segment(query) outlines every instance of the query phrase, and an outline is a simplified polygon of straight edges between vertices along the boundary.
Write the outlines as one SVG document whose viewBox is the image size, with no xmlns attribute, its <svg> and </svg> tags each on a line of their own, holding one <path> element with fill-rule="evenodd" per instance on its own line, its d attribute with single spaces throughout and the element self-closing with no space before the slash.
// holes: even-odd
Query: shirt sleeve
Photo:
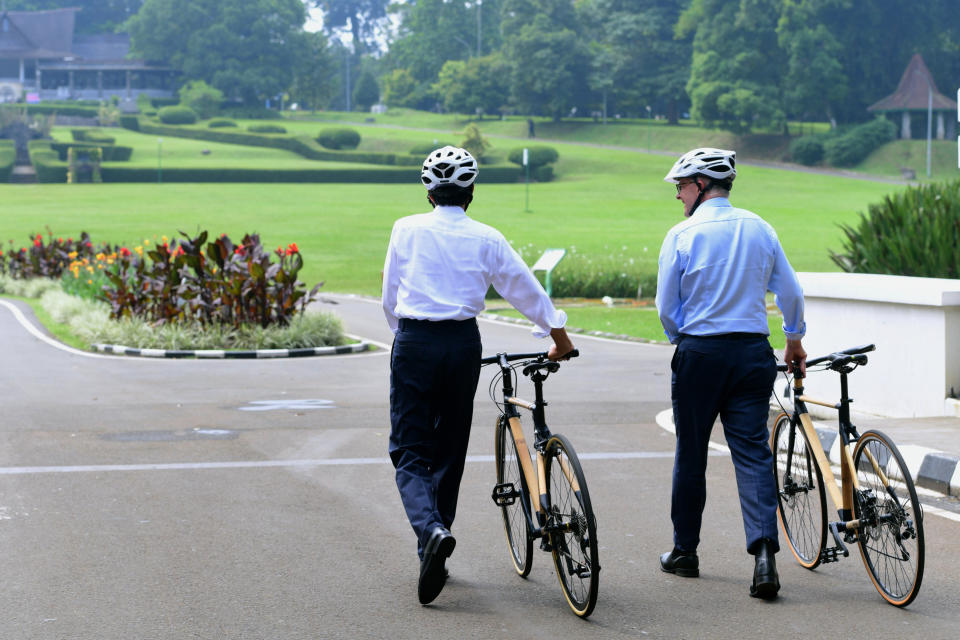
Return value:
<svg viewBox="0 0 960 640">
<path fill-rule="evenodd" d="M 539 338 L 548 336 L 551 329 L 565 327 L 567 317 L 563 310 L 557 310 L 539 282 L 519 255 L 501 236 L 496 246 L 496 259 L 491 281 L 496 291 L 528 319 L 535 324 L 533 335 Z"/>
<path fill-rule="evenodd" d="M 782 312 L 784 320 L 782 328 L 787 339 L 794 340 L 799 340 L 805 335 L 806 327 L 804 319 L 804 303 L 803 292 L 795 272 L 786 257 L 776 235 L 772 231 L 774 243 L 774 262 L 768 286 L 769 290 L 775 294 L 775 303 Z"/>
<path fill-rule="evenodd" d="M 397 291 L 399 284 L 399 275 L 397 267 L 396 250 L 394 244 L 396 232 L 396 225 L 394 225 L 388 247 L 383 270 L 382 283 L 382 306 L 389 327 L 394 334 L 398 333 L 399 321 L 395 313 L 397 301 Z"/>
<path fill-rule="evenodd" d="M 671 231 L 666 237 L 662 245 L 658 261 L 658 272 L 657 289 L 655 302 L 660 320 L 666 336 L 671 343 L 676 344 L 679 339 L 679 330 L 683 323 L 680 284 L 683 268 L 677 240 L 677 234 Z"/>
</svg>

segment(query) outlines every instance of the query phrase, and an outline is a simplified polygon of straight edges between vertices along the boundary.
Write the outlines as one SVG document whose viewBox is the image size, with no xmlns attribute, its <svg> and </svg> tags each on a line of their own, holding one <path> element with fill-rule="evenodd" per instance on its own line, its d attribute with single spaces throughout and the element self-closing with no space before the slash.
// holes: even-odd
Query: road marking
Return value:
<svg viewBox="0 0 960 640">
<path fill-rule="evenodd" d="M 318 399 L 282 399 L 280 400 L 258 400 L 249 402 L 247 406 L 237 407 L 242 411 L 256 411 L 289 410 L 324 409 L 336 408 L 334 400 Z"/>
<path fill-rule="evenodd" d="M 391 465 L 390 459 L 385 457 L 361 458 L 307 459 L 179 463 L 160 463 L 96 465 L 36 466 L 0 467 L 0 475 L 18 475 L 142 471 L 191 470 L 262 468 L 293 468 L 339 466 Z M 600 452 L 579 454 L 580 459 L 586 460 L 673 459 L 674 451 L 637 451 L 635 452 Z M 494 463 L 493 455 L 474 455 L 467 457 L 467 463 Z M 724 455 L 717 452 L 710 455 Z"/>
</svg>

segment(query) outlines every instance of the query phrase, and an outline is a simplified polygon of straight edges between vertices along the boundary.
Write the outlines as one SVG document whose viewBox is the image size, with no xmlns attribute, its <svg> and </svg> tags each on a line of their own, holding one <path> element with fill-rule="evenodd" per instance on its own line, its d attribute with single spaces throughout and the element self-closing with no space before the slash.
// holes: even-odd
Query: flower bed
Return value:
<svg viewBox="0 0 960 640">
<path fill-rule="evenodd" d="M 7 279 L 22 280 L 41 278 L 60 281 L 62 299 L 53 302 L 54 306 L 68 308 L 83 301 L 95 320 L 91 324 L 111 327 L 79 327 L 84 336 L 106 342 L 105 333 L 130 346 L 176 348 L 287 348 L 344 344 L 342 328 L 335 318 L 316 319 L 330 314 L 303 314 L 307 306 L 314 301 L 322 282 L 309 290 L 297 277 L 304 261 L 295 242 L 271 251 L 263 247 L 257 234 L 246 234 L 238 245 L 225 234 L 210 242 L 205 231 L 194 237 L 183 234 L 180 240 L 163 237 L 159 242 L 146 241 L 135 247 L 94 245 L 85 232 L 79 240 L 56 238 L 48 231 L 46 242 L 41 233 L 32 237 L 32 246 L 0 253 L 0 273 Z M 80 312 L 69 311 L 61 315 L 66 319 Z"/>
</svg>

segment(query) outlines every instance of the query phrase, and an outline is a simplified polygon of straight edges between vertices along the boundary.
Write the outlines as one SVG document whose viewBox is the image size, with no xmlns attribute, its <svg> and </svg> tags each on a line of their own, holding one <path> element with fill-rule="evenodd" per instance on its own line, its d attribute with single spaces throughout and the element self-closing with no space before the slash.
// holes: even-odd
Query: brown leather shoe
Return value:
<svg viewBox="0 0 960 640">
<path fill-rule="evenodd" d="M 687 552 L 674 548 L 671 552 L 665 553 L 660 556 L 660 567 L 663 572 L 671 573 L 683 577 L 699 577 L 699 561 L 696 552 Z"/>
</svg>

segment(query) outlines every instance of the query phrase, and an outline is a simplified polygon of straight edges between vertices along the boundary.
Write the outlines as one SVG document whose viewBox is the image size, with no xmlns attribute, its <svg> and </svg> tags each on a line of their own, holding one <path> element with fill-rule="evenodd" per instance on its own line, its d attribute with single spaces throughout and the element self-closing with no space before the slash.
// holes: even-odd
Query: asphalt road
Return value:
<svg viewBox="0 0 960 640">
<path fill-rule="evenodd" d="M 550 428 L 568 435 L 582 455 L 597 518 L 602 568 L 599 603 L 589 621 L 578 620 L 566 607 L 547 555 L 537 551 L 529 580 L 517 578 L 508 560 L 499 514 L 489 496 L 493 485 L 492 438 L 496 410 L 485 392 L 494 371 L 482 372 L 467 468 L 462 487 L 450 583 L 431 607 L 418 605 L 416 542 L 403 514 L 386 454 L 388 427 L 388 359 L 384 349 L 369 354 L 266 361 L 176 361 L 84 355 L 58 349 L 28 334 L 6 308 L 0 308 L 0 547 L 4 552 L 0 598 L 0 639 L 142 639 L 487 638 L 717 638 L 827 636 L 957 638 L 960 623 L 957 590 L 960 567 L 960 522 L 931 514 L 926 517 L 927 567 L 920 597 L 905 611 L 889 606 L 876 594 L 857 555 L 811 572 L 798 567 L 786 551 L 779 556 L 783 597 L 771 604 L 747 597 L 753 562 L 746 554 L 731 462 L 721 451 L 710 460 L 700 579 L 682 579 L 659 572 L 656 555 L 670 547 L 669 499 L 674 437 L 656 424 L 656 415 L 669 407 L 669 347 L 574 337 L 584 356 L 566 365 L 546 384 Z M 377 305 L 361 299 L 339 298 L 323 307 L 340 313 L 349 332 L 386 343 L 391 339 Z M 525 327 L 480 322 L 486 351 L 545 349 Z"/>
</svg>

